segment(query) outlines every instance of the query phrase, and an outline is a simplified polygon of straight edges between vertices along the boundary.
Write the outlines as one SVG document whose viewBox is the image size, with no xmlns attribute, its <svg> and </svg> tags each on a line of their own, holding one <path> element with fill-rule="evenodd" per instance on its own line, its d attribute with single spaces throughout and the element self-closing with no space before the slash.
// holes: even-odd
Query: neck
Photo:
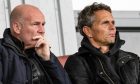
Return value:
<svg viewBox="0 0 140 84">
<path fill-rule="evenodd" d="M 111 46 L 107 45 L 100 44 L 96 42 L 92 41 L 92 43 L 90 40 L 90 42 L 93 46 L 97 48 L 103 53 L 107 53 L 109 51 L 110 47 Z"/>
<path fill-rule="evenodd" d="M 102 53 L 107 53 L 109 50 L 109 46 L 100 46 L 99 48 Z"/>
</svg>

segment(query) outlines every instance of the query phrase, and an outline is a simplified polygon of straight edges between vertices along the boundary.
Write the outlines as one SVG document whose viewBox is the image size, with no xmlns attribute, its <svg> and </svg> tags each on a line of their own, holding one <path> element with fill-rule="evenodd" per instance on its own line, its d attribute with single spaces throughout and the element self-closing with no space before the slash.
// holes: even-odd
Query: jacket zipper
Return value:
<svg viewBox="0 0 140 84">
<path fill-rule="evenodd" d="M 100 59 L 98 57 L 98 59 L 103 71 L 108 78 L 112 83 L 113 84 L 115 84 L 112 79 L 108 76 L 104 69 L 103 65 Z"/>
</svg>

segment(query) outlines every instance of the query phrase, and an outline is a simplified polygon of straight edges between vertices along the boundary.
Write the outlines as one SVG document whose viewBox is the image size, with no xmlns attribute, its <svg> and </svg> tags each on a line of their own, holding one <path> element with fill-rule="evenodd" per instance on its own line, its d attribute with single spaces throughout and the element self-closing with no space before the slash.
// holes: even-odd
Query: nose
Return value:
<svg viewBox="0 0 140 84">
<path fill-rule="evenodd" d="M 40 25 L 38 29 L 38 32 L 41 33 L 45 33 L 45 30 L 44 25 Z"/>
<path fill-rule="evenodd" d="M 116 28 L 114 24 L 115 23 L 110 23 L 110 28 L 109 26 L 110 30 L 116 30 Z"/>
</svg>

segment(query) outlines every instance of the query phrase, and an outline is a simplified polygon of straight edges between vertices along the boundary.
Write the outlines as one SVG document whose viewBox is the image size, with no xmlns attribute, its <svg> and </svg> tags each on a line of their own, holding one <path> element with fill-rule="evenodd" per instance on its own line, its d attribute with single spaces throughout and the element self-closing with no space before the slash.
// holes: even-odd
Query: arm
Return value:
<svg viewBox="0 0 140 84">
<path fill-rule="evenodd" d="M 37 54 L 41 59 L 42 60 L 40 60 L 43 65 L 44 68 L 47 73 L 50 77 L 53 83 L 54 84 L 71 84 L 71 83 L 68 76 L 66 72 L 58 60 L 55 56 L 55 55 L 50 52 L 49 44 L 47 40 L 43 39 L 45 38 L 41 36 L 36 36 L 32 38 L 38 40 L 36 43 L 35 48 L 35 50 Z"/>
<path fill-rule="evenodd" d="M 70 56 L 67 61 L 65 65 L 65 68 L 68 73 L 71 80 L 73 84 L 91 84 L 90 81 L 91 83 L 91 78 L 90 80 L 86 66 L 88 65 L 84 62 L 84 59 L 78 56 Z"/>
<path fill-rule="evenodd" d="M 50 56 L 50 60 L 46 61 L 43 60 L 41 61 L 43 65 L 45 68 L 45 69 L 51 78 L 53 82 L 53 84 L 71 84 L 71 83 L 68 76 L 66 72 L 58 60 L 55 55 L 51 53 Z"/>
</svg>

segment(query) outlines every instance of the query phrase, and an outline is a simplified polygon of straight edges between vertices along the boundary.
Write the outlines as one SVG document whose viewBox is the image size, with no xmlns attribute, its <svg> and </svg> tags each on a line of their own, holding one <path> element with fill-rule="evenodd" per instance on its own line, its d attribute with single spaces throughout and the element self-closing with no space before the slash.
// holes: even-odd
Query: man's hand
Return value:
<svg viewBox="0 0 140 84">
<path fill-rule="evenodd" d="M 50 60 L 50 51 L 48 42 L 43 38 L 45 37 L 40 36 L 36 36 L 32 38 L 35 40 L 37 40 L 35 47 L 35 49 L 38 55 L 44 60 Z"/>
</svg>

